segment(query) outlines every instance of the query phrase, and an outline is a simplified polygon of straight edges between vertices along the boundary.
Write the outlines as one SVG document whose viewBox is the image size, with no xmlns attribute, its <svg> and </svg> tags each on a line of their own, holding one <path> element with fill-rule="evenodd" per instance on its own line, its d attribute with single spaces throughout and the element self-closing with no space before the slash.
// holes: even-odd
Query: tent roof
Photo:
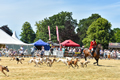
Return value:
<svg viewBox="0 0 120 80">
<path fill-rule="evenodd" d="M 0 38 L 0 44 L 10 44 L 23 45 L 30 45 L 25 43 L 24 43 L 21 41 L 17 40 L 13 37 L 12 37 L 5 32 L 1 29 L 0 30 L 0 35 L 1 33 Z"/>
<path fill-rule="evenodd" d="M 34 46 L 44 46 L 49 45 L 49 44 L 45 42 L 40 39 L 39 40 L 34 43 L 33 42 Z"/>
<path fill-rule="evenodd" d="M 18 38 L 15 31 L 14 31 L 12 36 L 15 40 L 24 45 L 32 45 L 34 44 L 29 44 L 25 43 L 18 39 Z"/>
<path fill-rule="evenodd" d="M 76 43 L 71 40 L 66 40 L 63 42 L 59 44 L 62 44 L 63 46 L 74 47 L 79 47 L 80 45 Z"/>
<path fill-rule="evenodd" d="M 109 48 L 120 48 L 120 43 L 109 43 Z"/>
<path fill-rule="evenodd" d="M 11 36 L 12 36 L 13 33 L 12 32 L 7 25 L 2 25 L 4 26 L 0 27 L 1 31 L 2 30 Z"/>
<path fill-rule="evenodd" d="M 59 46 L 61 45 L 57 43 L 53 43 L 53 46 Z"/>
<path fill-rule="evenodd" d="M 0 44 L 14 44 L 18 42 L 9 35 L 7 33 L 0 29 Z"/>
</svg>

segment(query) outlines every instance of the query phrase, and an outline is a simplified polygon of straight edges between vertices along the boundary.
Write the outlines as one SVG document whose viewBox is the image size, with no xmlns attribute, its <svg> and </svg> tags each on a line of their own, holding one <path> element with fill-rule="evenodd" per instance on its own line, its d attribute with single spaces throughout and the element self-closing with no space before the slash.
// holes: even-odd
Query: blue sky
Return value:
<svg viewBox="0 0 120 80">
<path fill-rule="evenodd" d="M 36 26 L 34 26 L 36 21 L 40 21 L 47 17 L 53 16 L 53 15 L 58 13 L 62 11 L 72 12 L 73 13 L 72 17 L 78 21 L 84 18 L 88 18 L 92 14 L 96 13 L 100 15 L 104 18 L 108 20 L 112 25 L 112 29 L 115 28 L 120 28 L 120 1 L 118 0 L 0 0 L 0 26 L 7 25 L 12 31 L 16 31 L 18 37 L 20 38 L 21 29 L 24 22 L 28 21 L 31 25 L 34 31 L 36 31 Z"/>
</svg>

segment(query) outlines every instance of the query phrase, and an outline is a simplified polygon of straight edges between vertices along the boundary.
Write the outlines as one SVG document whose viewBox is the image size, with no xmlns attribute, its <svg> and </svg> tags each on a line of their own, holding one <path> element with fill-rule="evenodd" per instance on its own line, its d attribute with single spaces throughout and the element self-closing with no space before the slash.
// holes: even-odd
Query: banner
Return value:
<svg viewBox="0 0 120 80">
<path fill-rule="evenodd" d="M 57 40 L 60 41 L 59 38 L 58 26 L 56 26 L 56 28 Z"/>
<path fill-rule="evenodd" d="M 48 27 L 49 35 L 49 40 L 51 40 L 50 29 L 49 25 Z"/>
</svg>

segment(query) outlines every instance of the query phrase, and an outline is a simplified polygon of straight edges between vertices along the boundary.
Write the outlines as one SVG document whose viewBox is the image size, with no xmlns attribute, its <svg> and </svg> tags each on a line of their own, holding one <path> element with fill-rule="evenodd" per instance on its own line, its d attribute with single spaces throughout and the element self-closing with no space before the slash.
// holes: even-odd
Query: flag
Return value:
<svg viewBox="0 0 120 80">
<path fill-rule="evenodd" d="M 57 40 L 60 41 L 59 38 L 58 26 L 56 26 L 56 28 Z"/>
<path fill-rule="evenodd" d="M 49 40 L 51 40 L 50 29 L 49 25 L 48 27 L 49 35 Z"/>
</svg>

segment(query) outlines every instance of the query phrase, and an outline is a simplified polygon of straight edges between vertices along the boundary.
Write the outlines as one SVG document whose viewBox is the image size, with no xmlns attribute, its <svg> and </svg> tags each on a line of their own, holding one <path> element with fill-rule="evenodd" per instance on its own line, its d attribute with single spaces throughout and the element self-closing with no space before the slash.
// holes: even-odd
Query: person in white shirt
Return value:
<svg viewBox="0 0 120 80">
<path fill-rule="evenodd" d="M 74 47 L 72 56 L 74 56 L 74 55 L 76 51 L 76 47 L 75 49 Z"/>
<path fill-rule="evenodd" d="M 21 48 L 19 51 L 19 56 L 23 56 L 24 54 L 23 50 Z"/>
<path fill-rule="evenodd" d="M 34 45 L 31 49 L 31 53 L 32 57 L 34 56 L 35 48 L 35 47 Z"/>
<path fill-rule="evenodd" d="M 23 52 L 24 50 L 23 46 L 22 45 L 20 48 Z"/>
</svg>

